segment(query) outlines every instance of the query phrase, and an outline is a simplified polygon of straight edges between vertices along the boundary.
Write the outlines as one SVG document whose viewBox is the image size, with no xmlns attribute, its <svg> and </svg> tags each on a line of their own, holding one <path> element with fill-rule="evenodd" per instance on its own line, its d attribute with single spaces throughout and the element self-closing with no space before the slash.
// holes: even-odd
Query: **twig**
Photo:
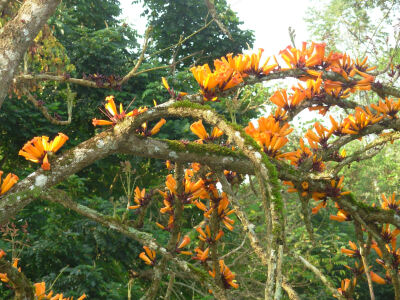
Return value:
<svg viewBox="0 0 400 300">
<path fill-rule="evenodd" d="M 342 300 L 346 300 L 345 299 L 337 290 L 326 277 L 318 268 L 313 265 L 303 257 L 300 255 L 296 253 L 292 252 L 293 256 L 303 263 L 305 267 L 312 271 L 322 282 L 329 290 L 332 294 L 333 294 L 338 298 Z"/>
<path fill-rule="evenodd" d="M 134 76 L 138 69 L 142 63 L 143 62 L 145 53 L 147 49 L 151 31 L 152 31 L 152 27 L 148 27 L 146 30 L 145 35 L 145 39 L 143 44 L 141 53 L 139 58 L 136 64 L 129 73 L 124 76 L 118 83 L 118 85 L 122 85 L 123 84 L 133 76 Z"/>
<path fill-rule="evenodd" d="M 217 12 L 214 5 L 213 0 L 204 0 L 209 12 L 211 15 L 213 19 L 220 29 L 230 40 L 234 41 L 230 33 L 220 20 L 217 14 Z"/>
<path fill-rule="evenodd" d="M 361 227 L 359 223 L 355 221 L 354 223 L 356 236 L 359 243 L 360 254 L 362 263 L 364 267 L 364 272 L 367 278 L 368 285 L 370 294 L 370 298 L 371 300 L 375 300 L 375 298 L 371 276 L 369 271 L 366 253 L 364 245 L 363 233 Z"/>
<path fill-rule="evenodd" d="M 169 281 L 166 293 L 164 297 L 165 300 L 169 300 L 171 294 L 175 279 L 175 273 L 171 272 Z"/>
<path fill-rule="evenodd" d="M 68 120 L 66 121 L 62 121 L 55 118 L 51 116 L 48 112 L 47 108 L 43 105 L 38 102 L 35 98 L 28 90 L 27 88 L 23 87 L 22 90 L 25 95 L 26 95 L 28 100 L 33 103 L 36 108 L 41 111 L 44 117 L 53 124 L 58 125 L 67 125 L 71 123 L 72 119 L 72 110 L 68 108 Z M 67 104 L 70 105 L 72 104 Z"/>
</svg>

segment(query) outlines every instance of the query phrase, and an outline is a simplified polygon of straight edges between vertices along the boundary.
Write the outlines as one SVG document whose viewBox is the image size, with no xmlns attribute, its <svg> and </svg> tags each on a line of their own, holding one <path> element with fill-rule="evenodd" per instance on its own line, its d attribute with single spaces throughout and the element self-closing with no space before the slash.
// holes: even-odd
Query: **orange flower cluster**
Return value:
<svg viewBox="0 0 400 300">
<path fill-rule="evenodd" d="M 312 152 L 309 148 L 305 146 L 304 141 L 301 137 L 300 140 L 300 148 L 293 152 L 290 152 L 282 154 L 281 157 L 285 158 L 291 161 L 291 164 L 298 167 L 308 165 L 312 171 L 319 172 L 321 172 L 325 170 L 325 165 L 322 161 L 322 158 Z"/>
<path fill-rule="evenodd" d="M 337 215 L 332 215 L 331 214 L 330 219 L 333 220 L 340 222 L 351 221 L 352 219 L 351 215 L 346 212 L 345 210 L 341 209 L 339 205 L 335 202 L 335 206 L 338 210 Z"/>
<path fill-rule="evenodd" d="M 194 199 L 199 198 L 199 197 L 203 199 L 208 195 L 204 189 L 204 183 L 202 179 L 200 179 L 195 182 L 192 181 L 193 175 L 193 170 L 186 170 L 185 174 L 184 185 L 184 195 L 178 195 L 176 189 L 176 181 L 171 174 L 168 175 L 165 183 L 166 185 L 166 191 L 158 191 L 163 197 L 163 202 L 164 206 L 160 210 L 161 213 L 170 215 L 168 226 L 166 227 L 158 223 L 155 224 L 162 229 L 168 231 L 173 228 L 174 216 L 174 209 L 173 204 L 177 198 L 175 197 L 180 197 L 181 201 L 185 204 L 193 203 Z"/>
<path fill-rule="evenodd" d="M 49 142 L 49 137 L 45 136 L 38 137 L 34 137 L 31 141 L 27 142 L 19 152 L 19 155 L 24 156 L 26 160 L 28 160 L 36 163 L 40 163 L 43 170 L 50 170 L 50 164 L 48 158 L 52 154 L 57 152 L 64 144 L 68 140 L 68 136 L 60 132 L 57 137 L 53 141 Z"/>
<path fill-rule="evenodd" d="M 309 192 L 309 186 L 308 182 L 305 182 L 305 181 L 301 183 L 301 189 L 300 193 L 302 197 L 307 197 Z M 294 193 L 299 192 L 299 189 L 297 189 L 292 181 L 283 181 L 283 184 L 289 186 L 287 192 L 290 193 Z"/>
<path fill-rule="evenodd" d="M 341 188 L 344 177 L 343 175 L 339 181 L 331 180 L 330 184 L 326 186 L 323 191 L 311 191 L 308 182 L 303 182 L 300 184 L 295 185 L 292 181 L 283 181 L 283 185 L 284 184 L 290 187 L 286 190 L 290 193 L 299 192 L 302 197 L 312 197 L 316 202 L 320 201 L 318 205 L 312 208 L 312 213 L 317 214 L 320 209 L 326 207 L 328 197 L 333 198 L 338 198 L 342 196 L 350 193 L 350 191 L 342 192 Z M 337 216 L 331 216 L 331 219 L 341 222 L 350 220 L 351 218 L 349 214 L 339 207 L 337 203 L 335 204 L 339 211 Z"/>
<path fill-rule="evenodd" d="M 220 229 L 217 235 L 216 235 L 214 239 L 213 239 L 211 235 L 211 231 L 209 225 L 206 225 L 205 228 L 205 233 L 201 227 L 197 227 L 196 230 L 200 235 L 199 234 L 199 239 L 209 244 L 212 244 L 219 240 L 224 234 L 225 233 L 221 230 Z"/>
<path fill-rule="evenodd" d="M 11 187 L 20 179 L 14 174 L 10 173 L 2 180 L 1 178 L 3 174 L 3 171 L 0 171 L 0 196 L 4 195 L 7 191 L 11 189 Z"/>
<path fill-rule="evenodd" d="M 375 67 L 368 67 L 366 56 L 361 62 L 357 58 L 356 62 L 346 54 L 330 52 L 326 57 L 325 49 L 326 45 L 325 43 L 311 43 L 310 47 L 307 48 L 307 42 L 302 42 L 302 49 L 297 49 L 290 46 L 283 50 L 279 53 L 288 66 L 289 69 L 306 69 L 311 76 L 317 77 L 320 75 L 319 70 L 324 70 L 331 71 L 341 74 L 348 82 L 350 77 L 354 77 L 356 73 L 368 79 L 371 83 L 373 80 L 373 76 L 364 73 L 375 69 Z"/>
<path fill-rule="evenodd" d="M 197 247 L 193 250 L 196 252 L 196 256 L 192 259 L 198 260 L 203 263 L 205 263 L 209 257 L 209 253 L 210 249 L 209 247 L 207 248 L 203 251 L 201 248 Z"/>
<path fill-rule="evenodd" d="M 91 121 L 94 126 L 103 125 L 113 125 L 113 126 L 122 121 L 127 117 L 133 117 L 147 110 L 146 106 L 145 108 L 140 107 L 139 109 L 135 109 L 128 113 L 123 109 L 122 103 L 121 102 L 119 108 L 119 112 L 118 113 L 116 105 L 114 101 L 115 100 L 114 96 L 107 96 L 105 100 L 106 104 L 104 105 L 105 109 L 105 111 L 101 110 L 105 116 L 107 116 L 109 120 L 99 120 L 95 118 Z"/>
<path fill-rule="evenodd" d="M 181 99 L 189 93 L 183 92 L 178 92 L 180 93 L 175 92 L 173 88 L 170 88 L 170 87 L 165 77 L 162 77 L 162 82 L 164 86 L 167 90 L 172 98 L 178 100 L 183 100 Z"/>
<path fill-rule="evenodd" d="M 180 254 L 188 255 L 192 255 L 192 252 L 183 250 L 182 249 L 187 246 L 190 242 L 190 237 L 188 236 L 184 236 L 184 237 L 176 246 L 176 247 L 175 251 Z M 180 232 L 178 236 L 178 242 L 180 239 Z"/>
<path fill-rule="evenodd" d="M 351 251 L 350 249 L 342 248 L 341 251 L 344 254 L 350 257 L 356 258 L 360 258 L 361 256 L 357 246 L 354 242 L 350 241 L 349 240 L 349 244 L 351 248 Z"/>
<path fill-rule="evenodd" d="M 348 291 L 351 289 L 350 282 L 354 288 L 355 284 L 356 286 L 356 277 L 352 282 L 351 280 L 346 278 L 347 279 L 342 280 L 341 283 L 341 287 L 337 289 L 339 293 L 347 299 L 348 297 Z M 334 297 L 336 297 L 335 294 Z"/>
<path fill-rule="evenodd" d="M 393 99 L 389 99 L 387 97 L 383 103 L 380 99 L 378 105 L 374 104 L 371 104 L 371 107 L 379 113 L 386 117 L 393 119 L 393 118 L 397 118 L 396 114 L 399 112 L 400 108 L 400 99 L 396 102 L 395 103 Z"/>
<path fill-rule="evenodd" d="M 225 192 L 220 195 L 214 184 L 211 184 L 206 187 L 209 196 L 208 198 L 212 201 L 209 201 L 209 207 L 199 200 L 194 201 L 194 203 L 200 210 L 204 211 L 204 215 L 206 218 L 210 218 L 213 211 L 217 209 L 219 218 L 226 227 L 228 229 L 232 232 L 233 228 L 234 220 L 230 219 L 229 215 L 233 214 L 235 210 L 234 209 L 230 210 L 228 209 L 229 201 Z"/>
<path fill-rule="evenodd" d="M 53 295 L 55 293 L 51 290 L 48 294 L 44 293 L 46 292 L 46 286 L 45 282 L 41 282 L 39 283 L 35 283 L 34 285 L 35 291 L 34 295 L 36 300 L 73 300 L 73 297 L 69 297 L 65 298 L 64 299 L 63 294 L 59 294 Z M 10 281 L 6 273 L 0 273 L 0 281 L 6 283 Z M 21 272 L 21 268 L 17 266 L 20 259 L 16 258 L 13 261 L 12 266 L 20 272 Z M 5 250 L 0 249 L 0 259 L 2 259 L 6 254 Z M 76 300 L 82 300 L 86 298 L 86 297 L 85 293 Z"/>
<path fill-rule="evenodd" d="M 154 266 L 155 265 L 156 257 L 156 252 L 152 250 L 148 247 L 147 246 L 143 246 L 145 252 L 141 252 L 139 255 L 139 259 L 140 258 L 148 265 Z"/>
<path fill-rule="evenodd" d="M 129 206 L 128 209 L 137 209 L 146 206 L 149 200 L 145 193 L 145 189 L 141 189 L 143 190 L 141 192 L 139 187 L 136 187 L 135 192 L 134 201 L 136 204 L 137 205 Z"/>
<path fill-rule="evenodd" d="M 223 260 L 219 260 L 220 272 L 222 281 L 225 288 L 226 289 L 228 289 L 232 287 L 236 289 L 239 287 L 235 279 L 235 274 L 230 271 L 230 270 L 225 264 Z M 214 268 L 213 271 L 209 271 L 209 273 L 214 279 L 216 274 L 216 273 Z"/>
<path fill-rule="evenodd" d="M 278 159 L 282 157 L 280 150 L 289 140 L 285 137 L 293 131 L 293 128 L 288 128 L 290 127 L 288 123 L 285 123 L 282 127 L 280 122 L 275 119 L 273 115 L 270 115 L 268 118 L 262 117 L 258 119 L 258 128 L 255 128 L 251 121 L 245 129 L 245 132 L 249 135 L 262 147 L 264 152 L 269 156 Z"/>
<path fill-rule="evenodd" d="M 298 106 L 305 98 L 305 94 L 301 92 L 301 90 L 300 89 L 296 89 L 295 93 L 292 95 L 288 96 L 287 92 L 285 89 L 277 91 L 270 97 L 270 101 L 279 107 L 287 111 L 291 110 Z"/>
<path fill-rule="evenodd" d="M 324 65 L 324 63 L 330 64 L 336 57 L 334 54 L 330 54 L 329 57 L 325 57 L 325 51 L 326 43 L 316 43 L 312 42 L 311 46 L 307 49 L 307 43 L 303 41 L 301 50 L 295 48 L 291 46 L 289 46 L 285 49 L 279 52 L 279 53 L 290 69 L 293 68 L 303 69 L 306 68 L 310 68 Z"/>
<path fill-rule="evenodd" d="M 400 200 L 395 200 L 395 193 L 393 193 L 391 197 L 387 198 L 386 197 L 384 194 L 381 195 L 382 199 L 381 208 L 387 210 L 394 210 L 395 212 L 399 212 L 400 210 Z"/>
<path fill-rule="evenodd" d="M 253 75 L 259 77 L 265 76 L 277 67 L 278 63 L 268 66 L 269 59 L 260 67 L 260 61 L 263 49 L 260 49 L 258 54 L 246 55 L 240 54 L 236 56 L 229 54 L 225 57 L 215 60 L 214 63 L 215 70 L 212 72 L 208 64 L 191 68 L 191 71 L 199 85 L 205 101 L 216 101 L 218 92 L 227 90 L 241 83 L 246 76 Z"/>
<path fill-rule="evenodd" d="M 199 120 L 199 121 L 192 123 L 190 127 L 191 131 L 201 139 L 196 142 L 203 143 L 203 141 L 212 141 L 218 138 L 223 135 L 222 131 L 216 127 L 214 127 L 211 133 L 211 135 L 209 135 L 205 129 L 203 123 L 202 125 L 202 120 Z"/>
<path fill-rule="evenodd" d="M 391 283 L 391 276 L 389 272 L 389 268 L 390 268 L 399 272 L 400 260 L 400 248 L 396 249 L 397 243 L 397 235 L 400 234 L 400 229 L 391 230 L 390 224 L 384 224 L 381 231 L 380 235 L 385 243 L 385 249 L 381 249 L 376 242 L 372 239 L 371 248 L 375 251 L 379 258 L 376 259 L 376 262 L 382 266 L 385 270 L 385 278 L 383 278 L 370 270 L 371 280 L 379 284 L 384 284 Z M 360 253 L 357 247 L 353 242 L 349 241 L 350 249 L 341 249 L 341 252 L 350 257 L 361 259 Z M 347 266 L 349 268 L 354 272 L 352 273 L 362 274 L 364 271 L 363 267 L 358 267 L 358 263 L 356 263 L 357 270 L 353 270 L 353 269 Z M 383 258 L 382 250 L 386 252 L 390 258 L 390 262 L 386 262 Z"/>
<path fill-rule="evenodd" d="M 400 230 L 396 229 L 392 231 L 389 224 L 387 224 L 382 226 L 381 237 L 386 242 L 384 251 L 388 252 L 389 256 L 391 257 L 390 262 L 386 262 L 383 258 L 382 249 L 380 249 L 375 241 L 373 241 L 371 248 L 375 250 L 375 251 L 379 257 L 375 261 L 382 266 L 386 270 L 385 278 L 383 278 L 377 274 L 371 271 L 371 279 L 375 282 L 379 284 L 384 284 L 391 283 L 391 278 L 388 267 L 386 263 L 387 263 L 391 266 L 389 267 L 399 272 L 400 258 L 400 248 L 396 248 L 397 244 L 397 236 L 400 232 Z"/>
<path fill-rule="evenodd" d="M 347 118 L 344 119 L 341 125 L 342 131 L 343 133 L 352 134 L 359 134 L 360 131 L 364 128 L 369 125 L 372 125 L 380 121 L 383 117 L 384 116 L 380 116 L 372 114 L 368 107 L 365 107 L 365 110 L 360 107 L 356 107 L 355 110 L 356 111 L 354 115 L 350 114 Z"/>
<path fill-rule="evenodd" d="M 73 300 L 73 297 L 69 297 L 65 298 L 64 299 L 63 294 L 59 294 L 53 295 L 53 291 L 50 291 L 47 295 L 46 292 L 46 286 L 45 282 L 39 282 L 41 283 L 36 283 L 34 284 L 35 290 L 35 295 L 37 300 Z M 76 299 L 78 300 L 82 300 L 86 298 L 86 295 L 84 294 L 78 298 Z"/>
<path fill-rule="evenodd" d="M 317 121 L 314 125 L 314 127 L 317 133 L 315 133 L 311 130 L 310 129 L 306 132 L 305 137 L 307 138 L 308 142 L 312 149 L 317 150 L 318 148 L 318 144 L 320 144 L 323 148 L 327 148 L 328 146 L 327 142 L 330 137 L 332 133 L 332 132 L 327 129 L 321 124 Z"/>
<path fill-rule="evenodd" d="M 147 126 L 147 122 L 143 123 L 140 128 L 137 129 L 136 132 L 137 133 L 141 135 L 146 137 L 154 135 L 158 133 L 163 125 L 166 123 L 166 120 L 162 118 L 150 131 Z"/>
</svg>

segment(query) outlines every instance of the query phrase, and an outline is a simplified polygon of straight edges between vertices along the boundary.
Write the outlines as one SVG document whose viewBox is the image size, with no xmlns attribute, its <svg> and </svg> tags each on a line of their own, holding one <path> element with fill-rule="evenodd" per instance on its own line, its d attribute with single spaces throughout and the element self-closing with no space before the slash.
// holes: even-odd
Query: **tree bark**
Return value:
<svg viewBox="0 0 400 300">
<path fill-rule="evenodd" d="M 8 92 L 9 86 L 17 70 L 18 65 L 29 46 L 40 30 L 47 21 L 50 16 L 52 16 L 61 0 L 29 0 L 24 2 L 15 18 L 7 23 L 2 29 L 0 33 L 0 109 Z"/>
</svg>

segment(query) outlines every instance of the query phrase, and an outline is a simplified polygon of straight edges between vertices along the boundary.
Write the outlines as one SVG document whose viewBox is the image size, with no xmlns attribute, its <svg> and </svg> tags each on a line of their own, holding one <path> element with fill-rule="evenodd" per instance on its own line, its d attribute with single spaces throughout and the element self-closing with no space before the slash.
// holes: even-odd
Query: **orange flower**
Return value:
<svg viewBox="0 0 400 300">
<path fill-rule="evenodd" d="M 47 297 L 45 293 L 46 288 L 45 286 L 45 282 L 39 282 L 41 283 L 36 283 L 34 284 L 35 290 L 35 296 L 36 296 L 38 300 L 44 299 L 48 298 Z"/>
<path fill-rule="evenodd" d="M 202 262 L 205 262 L 209 257 L 209 255 L 208 257 L 210 249 L 209 247 L 204 250 L 204 251 L 197 247 L 193 250 L 196 252 L 196 256 L 192 259 L 199 260 Z"/>
<path fill-rule="evenodd" d="M 222 281 L 225 289 L 228 289 L 232 287 L 236 289 L 239 287 L 235 279 L 235 274 L 230 271 L 230 270 L 225 264 L 223 260 L 219 260 L 220 272 Z M 209 271 L 210 277 L 211 275 L 214 279 L 215 277 L 215 269 L 212 270 L 214 271 Z"/>
<path fill-rule="evenodd" d="M 324 193 L 325 191 L 326 196 L 333 198 L 338 198 L 344 195 L 350 194 L 352 192 L 348 191 L 344 192 L 341 191 L 344 177 L 343 175 L 339 180 L 340 181 L 332 180 L 331 179 L 331 184 L 326 187 Z"/>
<path fill-rule="evenodd" d="M 39 137 L 34 137 L 31 141 L 27 142 L 19 152 L 19 155 L 24 156 L 26 160 L 28 160 L 37 163 L 41 163 L 42 170 L 50 170 L 50 164 L 48 160 L 48 156 L 58 151 L 64 144 L 69 138 L 63 133 L 59 133 L 57 137 L 52 141 L 48 143 L 49 137 L 45 136 Z"/>
<path fill-rule="evenodd" d="M 375 273 L 371 271 L 370 270 L 371 280 L 377 283 L 382 285 L 388 283 L 386 279 L 384 279 Z"/>
<path fill-rule="evenodd" d="M 151 265 L 154 266 L 155 264 L 156 252 L 152 250 L 146 246 L 143 246 L 145 252 L 141 252 L 139 255 L 139 256 L 147 265 Z"/>
<path fill-rule="evenodd" d="M 351 221 L 352 219 L 350 215 L 346 212 L 343 210 L 339 210 L 337 213 L 337 215 L 332 215 L 331 214 L 330 219 L 333 220 L 340 222 Z"/>
<path fill-rule="evenodd" d="M 340 294 L 346 297 L 350 286 L 351 280 L 346 278 L 347 279 L 342 280 L 341 283 L 341 288 L 339 288 L 337 289 Z M 355 286 L 356 282 L 356 278 L 355 277 L 351 285 Z M 335 294 L 334 297 L 336 297 Z"/>
<path fill-rule="evenodd" d="M 19 180 L 18 176 L 14 175 L 15 174 L 10 173 L 3 179 L 3 183 L 1 179 L 3 172 L 4 171 L 0 171 L 0 196 L 4 194 L 9 190 L 10 190 L 13 185 Z M 0 257 L 1 259 L 1 255 Z"/>
<path fill-rule="evenodd" d="M 376 69 L 376 66 L 370 67 L 368 67 L 367 61 L 368 57 L 366 57 L 361 61 L 360 62 L 358 58 L 356 59 L 355 68 L 360 71 L 363 72 L 368 72 L 373 70 Z"/>
<path fill-rule="evenodd" d="M 141 135 L 146 137 L 154 135 L 159 132 L 161 127 L 166 123 L 166 121 L 165 119 L 161 119 L 150 131 L 147 126 L 147 122 L 143 123 L 140 128 L 137 129 L 136 132 Z"/>
<path fill-rule="evenodd" d="M 341 252 L 350 257 L 357 258 L 361 257 L 360 253 L 356 245 L 356 244 L 351 241 L 349 241 L 349 244 L 352 249 L 352 250 L 344 248 L 341 249 Z"/>
<path fill-rule="evenodd" d="M 183 96 L 187 95 L 187 93 L 183 92 L 176 93 L 172 87 L 171 89 L 165 77 L 162 77 L 162 82 L 164 86 L 168 91 L 171 97 L 177 100 L 181 100 Z"/>
<path fill-rule="evenodd" d="M 311 46 L 307 49 L 307 43 L 303 42 L 301 50 L 289 46 L 285 49 L 279 52 L 283 60 L 285 61 L 289 68 L 298 68 L 302 69 L 306 67 L 314 67 L 323 63 L 325 58 L 325 44 L 323 43 L 319 44 L 312 42 Z"/>
<path fill-rule="evenodd" d="M 9 279 L 6 273 L 0 273 L 0 281 L 5 282 L 5 283 L 9 282 Z"/>
<path fill-rule="evenodd" d="M 211 235 L 211 231 L 209 225 L 206 225 L 205 228 L 205 232 L 203 231 L 201 227 L 197 227 L 196 230 L 200 235 L 197 237 L 201 240 L 210 244 L 212 244 L 219 240 L 224 234 L 222 230 L 221 229 L 215 237 L 215 239 L 212 239 Z"/>
<path fill-rule="evenodd" d="M 279 65 L 276 63 L 272 65 L 268 66 L 269 58 L 267 58 L 264 64 L 260 68 L 260 61 L 262 54 L 264 50 L 260 48 L 257 54 L 254 53 L 250 55 L 246 54 L 247 55 L 239 54 L 232 58 L 232 54 L 228 54 L 227 57 L 229 64 L 234 70 L 238 72 L 244 77 L 251 75 L 259 77 L 266 75 L 276 68 Z"/>
<path fill-rule="evenodd" d="M 399 98 L 397 102 L 392 101 L 394 100 L 386 98 L 384 103 L 380 99 L 379 101 L 379 105 L 371 104 L 371 107 L 377 111 L 378 112 L 382 114 L 386 117 L 386 116 L 390 118 L 390 119 L 397 118 L 396 114 L 399 112 L 400 108 L 400 100 Z"/>
<path fill-rule="evenodd" d="M 305 94 L 303 90 L 297 89 L 295 90 L 294 94 L 288 96 L 286 90 L 281 90 L 277 91 L 270 97 L 270 101 L 277 105 L 278 107 L 282 108 L 287 111 L 292 110 L 300 104 L 305 98 Z"/>
<path fill-rule="evenodd" d="M 144 206 L 147 204 L 147 200 L 148 200 L 145 196 L 145 190 L 144 188 L 141 192 L 139 187 L 136 187 L 135 191 L 134 202 L 138 205 L 130 206 L 129 205 L 128 209 L 136 209 Z"/>
<path fill-rule="evenodd" d="M 199 121 L 192 123 L 190 127 L 191 131 L 196 135 L 202 140 L 207 141 L 211 141 L 220 137 L 223 133 L 221 130 L 216 127 L 214 127 L 212 131 L 211 136 L 207 133 L 202 123 L 202 120 L 199 120 Z"/>
<path fill-rule="evenodd" d="M 34 299 L 40 300 L 44 299 L 51 300 L 73 300 L 73 297 L 69 298 L 65 298 L 64 299 L 63 294 L 57 294 L 53 296 L 53 291 L 50 291 L 46 296 L 45 292 L 46 290 L 46 286 L 45 282 L 39 282 L 41 283 L 36 283 L 34 284 L 35 290 L 35 294 L 36 298 Z M 86 298 L 86 296 L 87 295 L 83 294 L 76 300 L 82 300 Z"/>
<path fill-rule="evenodd" d="M 309 129 L 305 135 L 312 149 L 318 149 L 318 144 L 320 144 L 323 148 L 327 148 L 328 146 L 327 142 L 330 137 L 331 133 L 322 125 L 318 122 L 317 122 L 313 125 L 316 130 L 317 134 L 313 132 L 313 131 Z"/>
<path fill-rule="evenodd" d="M 395 201 L 395 193 L 393 193 L 392 196 L 387 199 L 385 195 L 381 193 L 382 201 L 381 205 L 382 209 L 388 210 L 391 209 L 397 212 L 400 210 L 399 204 L 400 206 L 400 200 Z M 1 192 L 0 194 L 1 196 Z"/>
<path fill-rule="evenodd" d="M 169 219 L 168 224 L 167 226 L 163 226 L 163 225 L 157 222 L 156 223 L 157 226 L 161 229 L 169 232 L 173 229 L 174 225 L 174 216 L 172 215 L 170 215 Z"/>
<path fill-rule="evenodd" d="M 301 137 L 300 140 L 300 148 L 293 152 L 289 152 L 287 153 L 281 154 L 281 157 L 290 160 L 292 165 L 299 166 L 304 164 L 307 165 L 310 160 L 311 163 L 311 167 L 310 167 L 312 171 L 321 172 L 325 170 L 325 165 L 322 161 L 322 158 L 313 153 L 309 148 L 305 146 L 304 141 Z"/>
<path fill-rule="evenodd" d="M 220 82 L 220 78 L 221 76 L 215 72 L 213 73 L 208 65 L 209 64 L 206 64 L 202 66 L 193 67 L 190 69 L 193 75 L 200 86 L 201 90 L 202 95 L 203 94 L 205 102 L 210 100 L 213 101 L 217 100 L 217 98 L 215 95 L 216 92 L 215 89 Z"/>
<path fill-rule="evenodd" d="M 382 239 L 388 244 L 391 243 L 392 245 L 393 250 L 395 250 L 396 246 L 396 238 L 399 233 L 400 233 L 400 229 L 396 229 L 392 231 L 390 228 L 390 224 L 385 224 L 382 226 L 381 235 Z"/>
<path fill-rule="evenodd" d="M 321 208 L 325 208 L 327 204 L 327 202 L 325 198 L 324 200 L 323 200 L 316 206 L 312 208 L 312 214 L 317 214 Z M 316 194 L 315 191 L 312 195 L 315 201 L 315 196 Z M 324 195 L 323 193 L 322 195 Z"/>
<path fill-rule="evenodd" d="M 114 96 L 107 96 L 105 100 L 106 104 L 104 105 L 105 109 L 104 112 L 102 109 L 103 114 L 107 116 L 108 117 L 110 121 L 106 120 L 99 120 L 95 118 L 91 121 L 94 126 L 101 125 L 113 125 L 113 126 L 119 122 L 123 121 L 126 117 L 130 117 L 135 116 L 147 110 L 147 108 L 143 108 L 135 109 L 132 111 L 128 113 L 126 113 L 123 109 L 122 103 L 121 102 L 119 108 L 119 112 L 118 114 L 117 108 L 114 101 Z"/>
<path fill-rule="evenodd" d="M 187 246 L 190 242 L 190 237 L 186 235 L 182 240 L 177 246 L 176 248 L 176 252 L 181 254 L 188 255 L 192 255 L 192 252 L 188 251 L 186 251 L 180 250 L 183 248 Z M 178 240 L 180 239 L 180 235 L 179 233 Z"/>
<path fill-rule="evenodd" d="M 273 115 L 270 115 L 268 118 L 262 117 L 258 119 L 258 128 L 255 128 L 251 121 L 245 129 L 245 132 L 251 136 L 263 149 L 265 153 L 269 156 L 276 158 L 282 157 L 280 150 L 288 141 L 286 135 L 290 134 L 293 130 L 293 128 L 288 128 L 290 127 L 288 123 L 286 123 L 281 127 L 280 121 L 276 121 Z"/>
<path fill-rule="evenodd" d="M 218 210 L 218 215 L 221 220 L 226 227 L 228 229 L 231 231 L 234 229 L 232 225 L 234 224 L 234 220 L 230 219 L 231 218 L 227 217 L 236 211 L 234 209 L 230 210 L 228 209 L 229 201 L 225 192 L 222 193 L 222 197 L 219 201 Z"/>
</svg>

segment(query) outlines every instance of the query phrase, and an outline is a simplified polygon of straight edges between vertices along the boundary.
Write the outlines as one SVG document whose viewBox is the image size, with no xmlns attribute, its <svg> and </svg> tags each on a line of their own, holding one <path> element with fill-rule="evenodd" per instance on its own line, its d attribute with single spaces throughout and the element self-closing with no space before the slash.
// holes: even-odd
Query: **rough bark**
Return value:
<svg viewBox="0 0 400 300">
<path fill-rule="evenodd" d="M 18 65 L 22 59 L 24 54 L 35 37 L 51 15 L 55 12 L 60 0 L 28 0 L 23 3 L 16 16 L 14 19 L 9 21 L 2 29 L 0 33 L 0 109 L 7 94 L 9 86 L 17 70 Z"/>
</svg>

